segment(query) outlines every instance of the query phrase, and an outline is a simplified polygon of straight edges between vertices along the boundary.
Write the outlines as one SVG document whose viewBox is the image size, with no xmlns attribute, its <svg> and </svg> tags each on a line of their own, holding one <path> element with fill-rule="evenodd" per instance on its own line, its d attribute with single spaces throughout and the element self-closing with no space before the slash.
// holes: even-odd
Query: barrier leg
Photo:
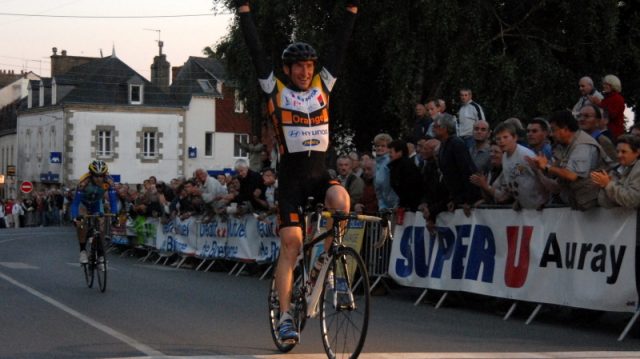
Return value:
<svg viewBox="0 0 640 359">
<path fill-rule="evenodd" d="M 370 289 L 370 293 L 373 292 L 374 288 L 381 282 L 382 278 L 382 276 L 377 276 L 375 281 L 374 282 L 371 286 Z"/>
<path fill-rule="evenodd" d="M 419 297 L 414 304 L 414 306 L 416 306 L 420 304 L 420 303 L 423 299 L 427 293 L 428 291 L 428 289 L 424 289 L 420 296 Z"/>
<path fill-rule="evenodd" d="M 448 294 L 448 292 L 445 292 L 441 297 L 439 301 L 437 303 L 435 307 L 437 309 L 442 305 Z"/>
<path fill-rule="evenodd" d="M 212 260 L 210 264 L 209 264 L 205 270 L 205 272 L 207 272 L 212 268 L 216 261 L 215 259 L 213 260 Z"/>
<path fill-rule="evenodd" d="M 243 269 L 246 267 L 247 263 L 242 263 L 241 267 L 239 269 L 236 273 L 235 275 L 236 277 L 239 276 Z"/>
<path fill-rule="evenodd" d="M 625 328 L 621 334 L 618 339 L 618 341 L 622 341 L 626 336 L 630 330 L 640 314 L 640 309 L 637 309 L 635 313 L 631 319 L 628 323 Z"/>
<path fill-rule="evenodd" d="M 201 267 L 205 266 L 204 265 L 207 261 L 207 259 L 202 259 L 201 261 L 195 269 L 195 271 L 199 271 Z"/>
<path fill-rule="evenodd" d="M 181 258 L 177 265 L 176 266 L 177 269 L 181 267 L 182 264 L 186 261 L 187 257 L 188 256 L 181 256 Z"/>
<path fill-rule="evenodd" d="M 542 308 L 542 304 L 538 304 L 527 320 L 525 324 L 528 325 L 530 324 L 537 315 L 541 308 Z"/>
<path fill-rule="evenodd" d="M 513 303 L 510 308 L 506 314 L 503 318 L 504 321 L 508 320 L 515 310 L 517 305 L 517 302 L 513 302 Z"/>
<path fill-rule="evenodd" d="M 148 260 L 154 252 L 154 251 L 149 250 L 145 256 L 139 259 L 140 262 L 146 262 L 146 260 Z"/>
<path fill-rule="evenodd" d="M 128 255 L 129 255 L 129 253 L 133 250 L 130 248 L 128 249 L 127 249 L 120 254 L 120 257 L 124 257 Z"/>
<path fill-rule="evenodd" d="M 236 262 L 232 269 L 229 271 L 228 275 L 232 275 L 237 267 L 240 265 L 240 262 Z"/>
<path fill-rule="evenodd" d="M 273 267 L 273 264 L 269 265 L 268 267 L 260 277 L 259 280 L 263 280 L 268 273 L 270 272 Z"/>
</svg>

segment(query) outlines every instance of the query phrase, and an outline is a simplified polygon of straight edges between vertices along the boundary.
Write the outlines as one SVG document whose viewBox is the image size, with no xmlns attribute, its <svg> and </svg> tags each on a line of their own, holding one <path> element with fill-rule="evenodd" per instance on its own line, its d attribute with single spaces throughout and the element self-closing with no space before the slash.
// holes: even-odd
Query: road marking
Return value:
<svg viewBox="0 0 640 359">
<path fill-rule="evenodd" d="M 0 266 L 3 266 L 7 268 L 14 269 L 39 269 L 39 267 L 31 265 L 26 263 L 18 262 L 0 262 Z"/>
<path fill-rule="evenodd" d="M 133 266 L 146 269 L 149 269 L 161 271 L 175 271 L 179 270 L 175 267 L 167 266 L 161 266 L 146 264 L 133 264 Z"/>
<path fill-rule="evenodd" d="M 495 352 L 471 353 L 467 352 L 449 353 L 362 353 L 359 358 L 366 359 L 396 359 L 400 358 L 405 359 L 553 359 L 587 359 L 624 358 L 638 358 L 640 352 L 594 351 L 592 352 L 540 352 L 536 353 L 526 352 Z M 167 356 L 161 358 L 163 359 L 267 359 L 289 357 L 297 359 L 323 359 L 327 357 L 326 354 L 300 354 L 292 353 L 284 355 L 283 354 L 269 355 L 226 355 L 204 356 Z M 115 358 L 109 359 L 159 359 L 148 357 L 137 357 Z"/>
<path fill-rule="evenodd" d="M 65 312 L 72 316 L 101 331 L 121 341 L 139 351 L 145 355 L 153 358 L 162 357 L 166 357 L 164 354 L 144 344 L 139 342 L 132 338 L 89 317 L 42 293 L 26 285 L 21 283 L 7 275 L 1 272 L 0 273 L 0 277 L 10 283 L 22 289 Z"/>
<path fill-rule="evenodd" d="M 0 244 L 17 240 L 23 240 L 27 238 L 31 238 L 33 236 L 28 236 L 30 237 L 14 237 L 7 239 L 0 240 Z"/>
</svg>

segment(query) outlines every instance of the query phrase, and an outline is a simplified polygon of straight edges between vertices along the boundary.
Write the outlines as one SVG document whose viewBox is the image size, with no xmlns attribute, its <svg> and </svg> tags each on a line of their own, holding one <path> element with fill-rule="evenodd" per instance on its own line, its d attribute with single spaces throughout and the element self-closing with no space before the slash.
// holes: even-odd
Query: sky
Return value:
<svg viewBox="0 0 640 359">
<path fill-rule="evenodd" d="M 100 49 L 105 57 L 111 55 L 113 47 L 117 57 L 146 78 L 150 80 L 150 69 L 154 56 L 158 55 L 158 37 L 164 42 L 163 52 L 172 66 L 180 66 L 191 56 L 203 56 L 202 49 L 214 45 L 227 34 L 232 15 L 228 14 L 214 15 L 212 0 L 4 0 L 0 0 L 0 69 L 18 73 L 22 70 L 31 71 L 43 77 L 50 77 L 50 59 L 53 47 L 67 51 L 67 55 L 76 56 L 100 57 Z M 207 16 L 150 18 L 131 18 L 125 19 L 15 16 L 1 15 L 13 14 L 108 17 L 137 16 L 141 17 L 179 15 L 208 14 Z"/>
</svg>

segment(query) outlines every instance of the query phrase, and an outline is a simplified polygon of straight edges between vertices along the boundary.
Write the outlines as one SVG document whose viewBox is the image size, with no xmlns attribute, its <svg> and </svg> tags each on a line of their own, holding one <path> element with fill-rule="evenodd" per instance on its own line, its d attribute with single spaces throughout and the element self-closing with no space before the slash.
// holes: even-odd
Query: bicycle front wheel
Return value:
<svg viewBox="0 0 640 359">
<path fill-rule="evenodd" d="M 357 358 L 363 348 L 368 328 L 370 299 L 370 286 L 367 272 L 363 260 L 353 248 L 343 247 L 333 257 L 329 267 L 329 273 L 334 273 L 328 275 L 324 285 L 320 310 L 322 340 L 328 358 Z"/>
<path fill-rule="evenodd" d="M 94 268 L 93 264 L 90 262 L 91 263 L 82 264 L 85 280 L 88 287 L 91 288 L 93 287 L 94 279 L 94 272 L 93 268 Z"/>
<path fill-rule="evenodd" d="M 95 272 L 97 276 L 99 288 L 101 292 L 105 292 L 106 291 L 107 283 L 107 276 L 108 270 L 107 272 L 108 267 L 106 257 L 106 253 L 103 258 L 104 258 L 104 262 L 102 263 L 101 264 L 98 260 L 95 268 Z"/>
</svg>

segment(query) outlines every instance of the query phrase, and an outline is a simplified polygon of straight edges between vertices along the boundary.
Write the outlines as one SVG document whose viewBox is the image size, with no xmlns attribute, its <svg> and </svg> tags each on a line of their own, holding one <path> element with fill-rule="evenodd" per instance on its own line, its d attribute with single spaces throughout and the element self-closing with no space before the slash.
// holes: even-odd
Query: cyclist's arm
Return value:
<svg viewBox="0 0 640 359">
<path fill-rule="evenodd" d="M 348 43 L 352 33 L 355 22 L 359 1 L 349 1 L 343 18 L 341 23 L 337 22 L 333 31 L 334 37 L 334 41 L 325 60 L 324 68 L 333 76 L 336 77 L 340 72 L 345 55 Z"/>
<path fill-rule="evenodd" d="M 247 1 L 247 3 L 238 7 L 238 11 L 240 20 L 240 24 L 244 38 L 257 73 L 259 80 L 267 80 L 273 73 L 273 66 L 267 59 L 267 57 L 263 47 L 259 39 L 256 27 L 250 12 L 250 8 Z"/>
<path fill-rule="evenodd" d="M 114 188 L 110 186 L 108 190 L 108 198 L 110 206 L 110 213 L 115 214 L 119 213 L 118 212 L 118 201 L 117 194 Z"/>
<path fill-rule="evenodd" d="M 79 185 L 74 196 L 73 201 L 71 204 L 70 211 L 71 215 L 71 219 L 74 219 L 78 217 L 79 213 L 79 207 L 82 201 L 84 195 L 84 191 Z"/>
</svg>

